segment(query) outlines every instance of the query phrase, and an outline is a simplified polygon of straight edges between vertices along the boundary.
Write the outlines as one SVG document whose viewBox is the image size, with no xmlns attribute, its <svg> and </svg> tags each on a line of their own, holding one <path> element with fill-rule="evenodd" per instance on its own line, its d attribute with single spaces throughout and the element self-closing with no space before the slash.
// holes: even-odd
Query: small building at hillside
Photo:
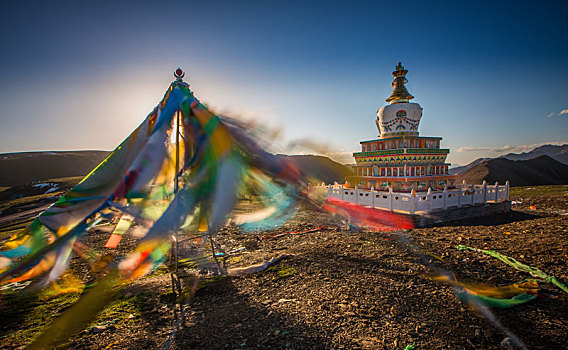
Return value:
<svg viewBox="0 0 568 350">
<path fill-rule="evenodd" d="M 455 188 L 456 175 L 451 175 L 448 171 L 450 164 L 445 161 L 450 149 L 440 149 L 441 137 L 420 137 L 418 129 L 422 114 L 422 107 L 417 103 L 409 102 L 414 98 L 405 87 L 407 70 L 399 62 L 392 74 L 394 78 L 392 85 L 394 89 L 391 95 L 385 101 L 391 103 L 378 109 L 376 123 L 379 133 L 379 138 L 374 140 L 361 141 L 361 152 L 353 153 L 356 163 L 353 169 L 356 175 L 347 178 L 349 185 L 361 188 L 380 190 L 392 190 L 401 192 L 439 190 L 446 188 Z"/>
</svg>

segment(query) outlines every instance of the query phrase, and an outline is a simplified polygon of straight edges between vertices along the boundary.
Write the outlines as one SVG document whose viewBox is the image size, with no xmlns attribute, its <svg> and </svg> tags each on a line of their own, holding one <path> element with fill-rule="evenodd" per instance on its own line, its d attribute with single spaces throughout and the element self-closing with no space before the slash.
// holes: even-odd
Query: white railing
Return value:
<svg viewBox="0 0 568 350">
<path fill-rule="evenodd" d="M 496 185 L 488 185 L 485 181 L 480 185 L 468 185 L 464 184 L 460 185 L 455 189 L 445 189 L 442 191 L 433 191 L 430 189 L 426 192 L 420 192 L 416 193 L 413 189 L 411 193 L 394 192 L 390 188 L 388 192 L 384 191 L 366 190 L 356 188 L 346 188 L 339 184 L 324 186 L 327 190 L 328 196 L 360 205 L 369 207 L 389 210 L 403 212 L 411 214 L 422 212 L 428 213 L 433 211 L 459 207 L 501 202 L 509 200 L 509 181 L 504 185 L 494 184 Z"/>
</svg>

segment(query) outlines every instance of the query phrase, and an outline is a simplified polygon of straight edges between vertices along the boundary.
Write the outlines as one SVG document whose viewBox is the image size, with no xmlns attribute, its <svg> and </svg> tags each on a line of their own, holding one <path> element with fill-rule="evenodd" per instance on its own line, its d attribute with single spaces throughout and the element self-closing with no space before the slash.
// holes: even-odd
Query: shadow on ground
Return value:
<svg viewBox="0 0 568 350">
<path fill-rule="evenodd" d="M 506 213 L 501 213 L 489 216 L 478 217 L 441 223 L 430 226 L 433 227 L 445 227 L 468 226 L 489 226 L 502 225 L 511 223 L 537 219 L 544 217 L 545 216 L 519 211 L 512 210 Z"/>
<path fill-rule="evenodd" d="M 268 305 L 278 301 L 271 301 L 265 304 L 253 301 L 248 294 L 237 287 L 229 277 L 200 289 L 196 294 L 190 304 L 190 309 L 185 326 L 176 334 L 175 345 L 178 349 L 201 348 L 297 348 L 300 343 L 302 348 L 328 348 L 332 347 L 331 339 L 321 335 L 321 330 L 309 326 L 291 318 L 289 313 L 268 309 Z M 353 346 L 352 342 L 346 341 L 343 345 L 349 349 Z"/>
</svg>

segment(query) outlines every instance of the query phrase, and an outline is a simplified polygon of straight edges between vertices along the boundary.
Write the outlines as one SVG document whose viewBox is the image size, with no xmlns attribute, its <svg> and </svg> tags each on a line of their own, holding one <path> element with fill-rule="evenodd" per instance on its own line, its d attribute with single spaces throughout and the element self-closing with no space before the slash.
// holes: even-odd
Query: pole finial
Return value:
<svg viewBox="0 0 568 350">
<path fill-rule="evenodd" d="M 394 89 L 390 97 L 385 100 L 392 104 L 396 103 L 407 102 L 415 97 L 408 92 L 405 85 L 408 81 L 405 77 L 408 71 L 402 65 L 400 61 L 396 67 L 395 65 L 395 71 L 392 72 L 393 77 L 395 78 L 391 85 Z"/>
<path fill-rule="evenodd" d="M 174 78 L 175 76 L 176 80 L 182 80 L 185 75 L 185 72 L 179 67 L 175 70 L 174 74 Z"/>
</svg>

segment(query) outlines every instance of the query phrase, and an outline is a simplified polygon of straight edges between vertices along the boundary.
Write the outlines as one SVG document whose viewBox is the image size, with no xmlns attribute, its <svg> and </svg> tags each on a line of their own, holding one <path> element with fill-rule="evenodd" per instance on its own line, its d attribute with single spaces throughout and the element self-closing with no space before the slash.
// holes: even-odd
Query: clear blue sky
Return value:
<svg viewBox="0 0 568 350">
<path fill-rule="evenodd" d="M 420 130 L 422 136 L 443 136 L 442 146 L 451 148 L 450 161 L 462 165 L 480 156 L 495 156 L 504 152 L 528 150 L 531 146 L 546 143 L 568 143 L 568 5 L 564 2 L 442 1 L 390 2 L 370 1 L 167 1 L 122 3 L 114 1 L 0 1 L 0 152 L 43 150 L 112 149 L 151 111 L 173 79 L 172 71 L 179 66 L 186 70 L 188 80 L 197 96 L 216 111 L 255 119 L 281 131 L 278 150 L 310 153 L 310 149 L 284 147 L 293 140 L 310 140 L 338 156 L 359 149 L 359 141 L 376 138 L 375 116 L 391 92 L 392 70 L 399 60 L 408 68 L 409 90 L 424 109 Z"/>
</svg>

